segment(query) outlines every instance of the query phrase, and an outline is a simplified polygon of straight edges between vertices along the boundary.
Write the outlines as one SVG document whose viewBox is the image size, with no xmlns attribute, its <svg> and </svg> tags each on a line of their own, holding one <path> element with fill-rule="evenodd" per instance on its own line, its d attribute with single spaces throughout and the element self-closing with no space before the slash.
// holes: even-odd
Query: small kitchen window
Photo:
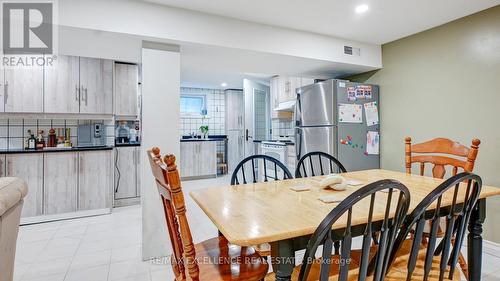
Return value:
<svg viewBox="0 0 500 281">
<path fill-rule="evenodd" d="M 206 105 L 206 96 L 204 95 L 181 95 L 180 100 L 180 111 L 182 115 L 191 116 L 196 116 L 205 115 L 207 114 Z"/>
</svg>

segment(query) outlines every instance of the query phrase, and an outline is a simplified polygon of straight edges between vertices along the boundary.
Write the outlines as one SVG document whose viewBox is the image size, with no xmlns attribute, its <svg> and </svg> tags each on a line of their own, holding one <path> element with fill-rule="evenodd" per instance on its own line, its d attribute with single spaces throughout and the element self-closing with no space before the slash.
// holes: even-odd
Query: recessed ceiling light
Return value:
<svg viewBox="0 0 500 281">
<path fill-rule="evenodd" d="M 221 87 L 227 87 L 227 83 L 223 82 L 222 84 L 221 82 Z"/>
<path fill-rule="evenodd" d="M 355 12 L 359 14 L 367 12 L 369 8 L 369 6 L 365 4 L 360 4 L 362 5 L 358 5 L 355 9 Z"/>
</svg>

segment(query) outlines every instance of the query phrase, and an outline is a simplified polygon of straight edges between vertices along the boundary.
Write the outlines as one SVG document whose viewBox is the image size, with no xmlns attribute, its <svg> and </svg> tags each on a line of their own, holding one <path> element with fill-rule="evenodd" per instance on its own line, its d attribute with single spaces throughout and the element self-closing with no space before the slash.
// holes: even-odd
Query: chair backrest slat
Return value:
<svg viewBox="0 0 500 281">
<path fill-rule="evenodd" d="M 275 158 L 265 155 L 252 155 L 242 160 L 236 167 L 231 177 L 231 185 L 235 185 L 240 184 L 238 177 L 240 173 L 243 178 L 243 184 L 247 183 L 245 170 L 249 167 L 252 171 L 250 175 L 252 178 L 250 182 L 255 183 L 263 181 L 266 182 L 270 179 L 277 180 L 289 179 L 293 178 L 292 175 L 285 165 Z M 269 171 L 269 168 L 273 169 L 274 166 L 274 171 Z"/>
<path fill-rule="evenodd" d="M 420 175 L 425 175 L 425 164 L 427 163 L 432 164 L 432 173 L 434 178 L 444 178 L 447 166 L 452 166 L 452 176 L 457 174 L 459 168 L 466 172 L 472 172 L 474 167 L 475 160 L 476 160 L 480 143 L 481 143 L 479 139 L 473 139 L 470 148 L 446 138 L 438 138 L 422 143 L 412 145 L 410 136 L 405 139 L 405 154 L 406 172 L 411 174 L 412 166 L 413 163 L 420 163 Z"/>
<path fill-rule="evenodd" d="M 148 151 L 148 156 L 152 171 L 164 209 L 164 213 L 170 238 L 172 245 L 174 256 L 172 263 L 173 270 L 177 280 L 186 280 L 186 266 L 190 280 L 199 280 L 199 267 L 196 258 L 196 254 L 190 229 L 186 214 L 186 207 L 182 190 L 179 173 L 176 165 L 174 155 L 167 155 L 162 159 L 160 153 L 160 149 L 156 147 Z"/>
<path fill-rule="evenodd" d="M 463 172 L 451 177 L 436 188 L 417 205 L 411 214 L 407 216 L 396 239 L 395 245 L 390 254 L 391 263 L 397 256 L 397 252 L 405 242 L 410 231 L 413 233 L 412 238 L 412 245 L 409 256 L 407 279 L 410 279 L 415 272 L 417 264 L 422 261 L 417 260 L 417 256 L 421 253 L 422 248 L 420 247 L 424 230 L 427 220 L 431 220 L 431 230 L 427 233 L 428 243 L 425 249 L 425 259 L 423 259 L 423 272 L 417 273 L 425 279 L 429 278 L 430 270 L 434 256 L 440 256 L 439 271 L 440 269 L 440 281 L 444 278 L 445 274 L 449 274 L 447 278 L 452 279 L 458 259 L 465 234 L 467 225 L 474 207 L 478 200 L 482 185 L 482 181 L 480 177 L 474 174 L 467 172 Z M 443 217 L 447 218 L 443 236 L 439 236 L 438 229 Z M 439 237 L 443 237 L 437 247 L 435 246 Z M 444 202 L 451 202 L 451 205 L 445 204 L 444 206 Z"/>
<path fill-rule="evenodd" d="M 331 263 L 332 245 L 340 241 L 339 280 L 344 281 L 349 280 L 350 268 L 349 264 L 352 242 L 352 218 L 355 208 L 357 217 L 360 211 L 367 212 L 368 223 L 363 234 L 363 243 L 361 263 L 358 269 L 360 274 L 359 280 L 364 280 L 367 275 L 374 270 L 380 278 L 373 280 L 382 280 L 388 264 L 387 247 L 393 244 L 396 237 L 395 233 L 399 228 L 407 213 L 410 201 L 410 193 L 404 185 L 394 180 L 382 180 L 367 185 L 355 191 L 330 212 L 320 224 L 310 239 L 308 244 L 299 276 L 300 281 L 307 280 L 318 247 L 323 244 L 322 261 L 330 260 L 330 263 L 321 263 L 319 280 L 328 280 Z M 374 269 L 370 269 L 373 259 L 370 260 L 370 241 L 374 232 L 381 232 L 381 242 L 377 248 L 376 261 L 373 265 Z M 385 204 L 384 222 L 375 224 L 372 223 L 374 210 L 381 204 Z M 336 234 L 332 235 L 332 226 L 341 218 L 345 218 L 345 227 Z M 385 200 L 383 195 L 377 201 L 375 194 L 390 189 Z M 392 202 L 392 194 L 395 190 L 399 190 L 398 202 Z M 356 208 L 364 203 L 365 197 L 370 203 L 369 208 Z"/>
<path fill-rule="evenodd" d="M 334 173 L 343 173 L 347 172 L 344 166 L 334 157 L 324 152 L 318 151 L 313 151 L 315 152 L 310 152 L 301 157 L 297 163 L 295 174 L 295 178 L 300 178 L 317 175 L 315 171 L 316 168 L 319 169 L 319 175 L 322 175 Z M 325 172 L 324 161 L 328 161 L 330 170 Z"/>
</svg>

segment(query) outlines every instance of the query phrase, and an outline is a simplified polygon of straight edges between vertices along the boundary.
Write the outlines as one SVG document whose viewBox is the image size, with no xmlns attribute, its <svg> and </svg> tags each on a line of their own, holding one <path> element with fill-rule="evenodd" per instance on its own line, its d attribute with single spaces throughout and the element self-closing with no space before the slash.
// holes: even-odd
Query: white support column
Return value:
<svg viewBox="0 0 500 281">
<path fill-rule="evenodd" d="M 178 46 L 167 45 L 144 42 L 142 50 L 142 120 L 141 173 L 142 229 L 142 255 L 144 260 L 168 256 L 171 252 L 171 245 L 168 236 L 164 214 L 155 183 L 152 175 L 146 151 L 157 145 L 161 150 L 162 155 L 167 154 L 179 155 L 180 149 L 179 133 L 180 73 L 180 55 Z"/>
</svg>

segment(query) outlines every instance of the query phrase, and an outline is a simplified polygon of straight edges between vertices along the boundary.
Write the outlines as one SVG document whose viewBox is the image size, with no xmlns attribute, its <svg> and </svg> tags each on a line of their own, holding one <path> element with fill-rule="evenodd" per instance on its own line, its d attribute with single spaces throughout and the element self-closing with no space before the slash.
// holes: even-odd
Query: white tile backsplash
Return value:
<svg viewBox="0 0 500 281">
<path fill-rule="evenodd" d="M 191 88 L 182 87 L 181 90 L 181 94 L 202 94 L 206 95 L 207 118 L 189 116 L 189 117 L 180 117 L 180 135 L 188 135 L 193 132 L 200 135 L 199 127 L 203 125 L 209 125 L 209 135 L 221 135 L 225 134 L 225 94 L 223 90 L 213 89 Z"/>
</svg>

